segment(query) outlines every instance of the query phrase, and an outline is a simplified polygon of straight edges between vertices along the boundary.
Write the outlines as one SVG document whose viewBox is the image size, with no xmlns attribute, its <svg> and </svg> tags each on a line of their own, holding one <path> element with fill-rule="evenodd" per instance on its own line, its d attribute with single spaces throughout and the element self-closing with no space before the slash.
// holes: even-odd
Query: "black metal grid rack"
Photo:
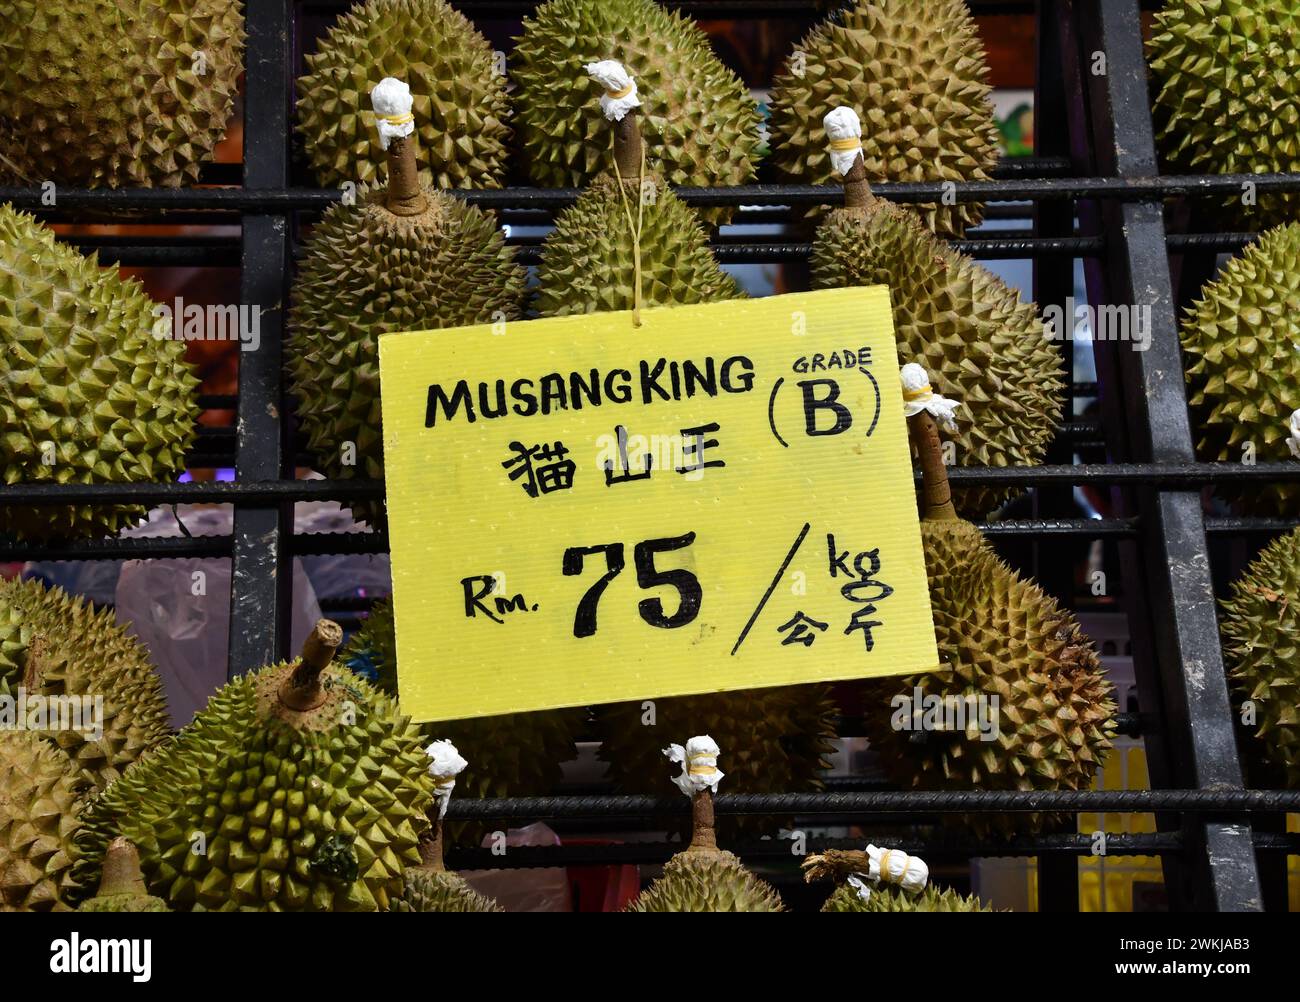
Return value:
<svg viewBox="0 0 1300 1002">
<path fill-rule="evenodd" d="M 1205 518 L 1201 490 L 1209 484 L 1296 480 L 1300 464 L 1205 464 L 1195 462 L 1177 335 L 1177 306 L 1196 291 L 1218 252 L 1240 249 L 1253 234 L 1166 232 L 1166 201 L 1237 193 L 1244 177 L 1161 177 L 1155 153 L 1138 0 L 970 0 L 975 12 L 1037 14 L 1036 157 L 1004 164 L 994 181 L 957 185 L 959 200 L 1032 203 L 1033 232 L 958 241 L 959 248 L 982 258 L 1033 258 L 1035 301 L 1061 305 L 1074 292 L 1074 261 L 1083 259 L 1092 303 L 1152 305 L 1154 326 L 1148 352 L 1097 342 L 1098 386 L 1073 385 L 1072 394 L 1100 398 L 1100 422 L 1067 417 L 1047 466 L 1029 469 L 954 469 L 955 485 L 1011 485 L 1034 490 L 1036 517 L 988 524 L 988 535 L 1028 540 L 1035 555 L 1063 539 L 1105 540 L 1120 549 L 1141 709 L 1122 715 L 1121 727 L 1147 743 L 1152 791 L 1039 794 L 895 792 L 879 789 L 718 798 L 719 812 L 915 822 L 958 811 L 1154 812 L 1158 833 L 1110 836 L 1111 855 L 1160 855 L 1172 908 L 1233 910 L 1286 909 L 1286 855 L 1300 853 L 1300 836 L 1285 834 L 1284 811 L 1300 811 L 1300 792 L 1246 790 L 1218 640 L 1209 538 L 1259 540 L 1300 523 L 1286 519 Z M 226 556 L 232 559 L 230 677 L 286 656 L 291 558 L 301 554 L 387 552 L 383 533 L 294 535 L 292 502 L 382 497 L 378 481 L 298 481 L 282 378 L 281 345 L 298 216 L 320 211 L 340 194 L 294 185 L 291 107 L 301 18 L 346 8 L 342 0 L 247 2 L 244 169 L 213 166 L 203 179 L 228 188 L 60 191 L 56 211 L 42 207 L 39 189 L 0 189 L 0 200 L 63 222 L 127 210 L 152 220 L 237 223 L 238 236 L 82 240 L 106 262 L 239 267 L 241 303 L 262 305 L 262 348 L 242 355 L 237 398 L 205 401 L 237 410 L 236 428 L 203 433 L 190 465 L 235 465 L 237 482 L 76 486 L 12 485 L 0 488 L 0 504 L 225 502 L 234 504 L 233 533 L 226 537 L 102 540 L 22 546 L 0 542 L 0 560 Z M 1049 834 L 989 843 L 943 828 L 920 837 L 912 827 L 902 843 L 942 860 L 997 855 L 1037 856 L 1042 910 L 1074 910 L 1078 903 L 1077 859 L 1093 849 L 1085 834 Z M 686 810 L 682 799 L 595 795 L 452 803 L 453 818 L 661 820 Z M 691 204 L 778 208 L 839 201 L 839 189 L 761 183 L 744 187 L 681 190 Z M 510 850 L 508 866 L 663 861 L 675 846 L 660 843 Z M 575 190 L 511 189 L 455 193 L 510 218 L 543 218 L 576 197 Z M 805 1 L 668 3 L 700 17 L 815 17 L 815 4 Z M 1058 517 L 1052 504 L 1080 484 L 1108 488 L 1120 514 L 1099 520 Z M 723 241 L 716 247 L 723 262 L 799 261 L 808 258 L 808 244 Z M 518 0 L 456 0 L 468 17 L 516 16 L 535 5 Z M 938 201 L 938 184 L 882 184 L 876 192 L 902 202 Z M 1250 175 L 1260 192 L 1300 189 L 1300 175 Z M 1045 561 L 1034 561 L 1044 587 L 1068 602 L 1070 589 Z M 740 848 L 745 857 L 789 856 L 789 847 L 769 840 Z M 486 850 L 460 850 L 453 865 L 499 866 Z M 1095 74 L 1092 56 L 1106 55 L 1106 72 Z M 1175 295 L 1170 256 L 1184 288 Z"/>
</svg>

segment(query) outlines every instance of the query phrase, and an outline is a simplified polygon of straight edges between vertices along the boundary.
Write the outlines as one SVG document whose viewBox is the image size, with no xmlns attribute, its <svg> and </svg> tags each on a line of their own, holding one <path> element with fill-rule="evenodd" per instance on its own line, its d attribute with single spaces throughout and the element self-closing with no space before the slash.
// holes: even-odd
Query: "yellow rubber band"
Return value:
<svg viewBox="0 0 1300 1002">
<path fill-rule="evenodd" d="M 930 385 L 928 384 L 915 390 L 904 390 L 903 395 L 904 402 L 911 402 L 931 395 L 933 391 Z"/>
<path fill-rule="evenodd" d="M 854 138 L 838 139 L 830 141 L 830 148 L 835 151 L 846 151 L 858 149 L 861 145 L 861 138 Z"/>
<path fill-rule="evenodd" d="M 381 116 L 383 121 L 394 126 L 398 126 L 413 122 L 414 118 L 413 113 L 409 113 L 387 116 Z"/>
<path fill-rule="evenodd" d="M 631 95 L 635 89 L 635 84 L 631 83 L 625 88 L 619 91 L 606 91 L 606 96 L 611 100 L 619 100 L 627 97 Z"/>
<path fill-rule="evenodd" d="M 889 848 L 882 853 L 879 866 L 880 872 L 879 879 L 887 883 L 893 883 L 888 871 L 887 862 L 893 850 Z"/>
</svg>

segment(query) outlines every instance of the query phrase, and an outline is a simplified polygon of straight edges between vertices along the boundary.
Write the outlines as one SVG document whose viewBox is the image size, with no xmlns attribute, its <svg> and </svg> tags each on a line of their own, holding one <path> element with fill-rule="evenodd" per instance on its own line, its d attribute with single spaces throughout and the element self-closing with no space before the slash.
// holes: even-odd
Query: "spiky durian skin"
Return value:
<svg viewBox="0 0 1300 1002">
<path fill-rule="evenodd" d="M 821 772 L 830 766 L 825 757 L 833 751 L 838 710 L 828 685 L 814 684 L 655 699 L 653 726 L 647 725 L 643 702 L 612 704 L 597 708 L 596 721 L 601 740 L 600 757 L 609 763 L 609 776 L 623 793 L 672 794 L 663 750 L 678 734 L 709 734 L 727 751 L 725 765 L 727 790 L 738 795 L 816 791 L 822 788 Z M 772 823 L 776 819 L 727 817 L 718 818 L 718 830 L 726 835 Z"/>
<path fill-rule="evenodd" d="M 1233 585 L 1230 597 L 1224 601 L 1221 628 L 1227 672 L 1239 699 L 1252 701 L 1257 725 L 1254 736 L 1261 742 L 1268 761 L 1282 772 L 1289 786 L 1300 787 L 1300 608 L 1296 607 L 1300 589 L 1300 531 L 1293 531 L 1271 542 Z"/>
<path fill-rule="evenodd" d="M 524 21 L 524 31 L 510 57 L 511 75 L 515 85 L 516 130 L 530 177 L 541 186 L 584 187 L 606 169 L 611 129 L 599 106 L 600 89 L 582 71 L 585 63 L 608 59 L 621 61 L 636 81 L 641 105 L 637 112 L 648 159 L 675 186 L 741 185 L 754 180 L 760 142 L 758 109 L 741 80 L 717 59 L 705 34 L 692 21 L 649 0 L 549 0 Z M 712 211 L 707 218 L 720 222 L 727 213 Z"/>
<path fill-rule="evenodd" d="M 785 69 L 774 80 L 770 99 L 771 163 L 792 182 L 829 184 L 839 182 L 830 162 L 822 121 L 833 108 L 845 106 L 862 115 L 864 160 L 869 180 L 900 182 L 988 180 L 999 155 L 999 134 L 993 114 L 988 68 L 976 25 L 963 0 L 859 0 L 816 27 L 796 46 Z M 974 203 L 910 206 L 939 235 L 959 236 L 982 219 L 982 206 Z"/>
<path fill-rule="evenodd" d="M 515 262 L 494 217 L 447 194 L 423 188 L 428 211 L 413 217 L 397 217 L 383 208 L 384 191 L 361 191 L 356 205 L 332 205 L 313 232 L 294 285 L 286 363 L 298 404 L 298 416 L 319 470 L 332 479 L 382 478 L 383 464 L 378 349 L 378 336 L 389 331 L 414 331 L 517 320 L 523 313 L 527 272 Z M 374 523 L 382 514 L 382 504 L 353 503 L 352 511 Z"/>
<path fill-rule="evenodd" d="M 1300 261 L 1300 224 L 1295 223 L 1270 230 L 1238 257 L 1229 260 L 1216 279 L 1204 288 L 1201 298 L 1189 308 L 1179 333 L 1186 358 L 1189 401 L 1198 429 L 1197 456 L 1206 461 L 1241 461 L 1251 446 L 1257 461 L 1293 461 L 1287 442 L 1290 415 L 1300 402 L 1300 299 L 1295 280 Z M 1251 513 L 1293 515 L 1300 509 L 1300 490 L 1295 483 L 1252 485 L 1248 491 L 1224 492 Z"/>
<path fill-rule="evenodd" d="M 1154 78 L 1156 139 L 1169 173 L 1204 174 L 1282 173 L 1300 171 L 1300 145 L 1295 138 L 1300 119 L 1300 8 L 1291 0 L 1166 0 L 1163 10 L 1155 14 L 1154 32 L 1148 44 L 1148 58 Z M 1225 213 L 1263 228 L 1295 219 L 1300 211 L 1300 193 L 1262 194 L 1253 207 L 1238 196 L 1225 206 Z"/>
<path fill-rule="evenodd" d="M 618 180 L 608 175 L 601 176 L 556 221 L 555 230 L 544 240 L 538 274 L 537 311 L 544 317 L 633 309 L 634 302 L 635 259 L 629 210 L 636 217 L 643 192 L 650 192 L 641 210 L 642 298 L 645 307 L 697 304 L 737 298 L 742 295 L 734 280 L 720 268 L 710 249 L 707 233 L 691 209 L 679 200 L 657 175 L 647 174 L 643 182 L 624 181 L 622 194 Z"/>
<path fill-rule="evenodd" d="M 701 853 L 688 850 L 675 855 L 665 866 L 662 877 L 638 896 L 625 910 L 629 912 L 780 912 L 786 910 L 779 896 L 772 887 L 745 869 L 738 858 L 729 852 Z"/>
<path fill-rule="evenodd" d="M 12 580 L 0 581 L 0 694 L 15 695 L 21 686 L 31 695 L 102 700 L 102 734 L 89 733 L 95 721 L 82 719 L 82 728 L 40 733 L 61 748 L 85 782 L 100 789 L 117 780 L 131 764 L 166 741 L 172 732 L 162 682 L 145 648 L 118 624 L 109 610 L 97 610 L 84 599 L 44 585 L 39 580 Z"/>
<path fill-rule="evenodd" d="M 496 901 L 478 893 L 460 876 L 446 871 L 432 871 L 418 868 L 406 871 L 403 899 L 394 902 L 393 910 L 404 912 L 500 912 L 506 911 Z"/>
<path fill-rule="evenodd" d="M 983 906 L 976 896 L 965 897 L 950 889 L 940 889 L 931 884 L 926 886 L 919 894 L 909 894 L 889 888 L 873 889 L 868 899 L 864 901 L 853 886 L 846 884 L 839 887 L 825 902 L 821 910 L 825 912 L 990 912 L 994 910 Z"/>
<path fill-rule="evenodd" d="M 81 854 L 75 875 L 79 888 L 95 888 L 109 841 L 122 835 L 137 847 L 147 890 L 177 910 L 386 911 L 402 894 L 404 869 L 420 865 L 418 845 L 434 795 L 419 730 L 398 714 L 394 704 L 342 666 L 330 665 L 320 676 L 327 695 L 323 706 L 299 715 L 279 705 L 277 691 L 294 667 L 292 663 L 263 668 L 225 685 L 173 742 L 140 762 L 87 806 L 76 844 Z"/>
<path fill-rule="evenodd" d="M 128 894 L 114 894 L 91 898 L 81 903 L 76 910 L 80 912 L 150 913 L 170 911 L 165 902 L 159 898 L 150 895 Z"/>
<path fill-rule="evenodd" d="M 305 56 L 308 72 L 298 79 L 298 130 L 303 136 L 310 166 L 321 186 L 378 182 L 378 165 L 385 161 L 368 95 L 385 76 L 401 78 L 411 88 L 420 183 L 435 188 L 501 188 L 507 173 L 510 106 L 506 77 L 489 43 L 465 17 L 442 0 L 368 0 L 340 16 L 313 54 Z"/>
<path fill-rule="evenodd" d="M 135 280 L 122 280 L 115 269 L 99 269 L 95 255 L 86 259 L 31 217 L 4 204 L 0 206 L 0 349 L 6 361 L 0 369 L 0 477 L 4 483 L 35 482 L 74 484 L 168 480 L 183 470 L 197 415 L 197 381 L 185 360 L 182 342 L 154 336 L 154 305 Z M 0 507 L 0 533 L 11 533 L 21 540 L 98 537 L 137 523 L 145 513 L 141 506 Z"/>
<path fill-rule="evenodd" d="M 576 754 L 576 740 L 585 723 L 586 711 L 580 707 L 559 710 L 511 714 L 421 725 L 421 731 L 431 739 L 446 739 L 473 756 L 473 767 L 457 778 L 456 797 L 492 798 L 550 794 L 562 778 L 561 763 L 571 760 Z M 344 663 L 361 658 L 378 670 L 377 687 L 389 695 L 397 697 L 397 667 L 393 607 L 390 599 L 376 604 L 342 656 Z"/>
<path fill-rule="evenodd" d="M 45 740 L 31 732 L 0 730 L 0 912 L 67 910 L 65 896 L 71 886 L 71 873 L 76 857 L 74 841 L 85 785 L 68 760 Z"/>
<path fill-rule="evenodd" d="M 955 461 L 958 466 L 1024 466 L 1042 463 L 1061 417 L 1063 388 L 1061 351 L 1049 337 L 1033 303 L 1021 302 L 1017 293 L 985 268 L 930 234 L 910 213 L 875 197 L 865 208 L 834 210 L 817 230 L 812 259 L 813 289 L 882 284 L 891 287 L 895 333 L 901 360 L 918 362 L 926 368 L 936 391 L 961 402 L 956 412 Z M 962 514 L 980 515 L 1003 503 L 1012 492 L 978 487 L 953 493 Z"/>
<path fill-rule="evenodd" d="M 50 4 L 40 0 L 8 0 L 0 5 L 0 131 L 5 155 L 17 172 L 0 160 L 0 179 L 30 184 L 48 181 L 87 187 L 160 186 L 175 187 L 198 180 L 200 163 L 210 160 L 231 116 L 239 77 L 243 70 L 243 20 L 239 4 L 223 0 L 76 0 Z"/>
<path fill-rule="evenodd" d="M 864 724 L 869 741 L 896 782 L 910 788 L 962 790 L 1087 790 L 1112 741 L 1116 704 L 1097 654 L 1072 615 L 1034 585 L 1010 571 L 970 522 L 925 520 L 921 523 L 933 618 L 940 660 L 952 668 L 921 675 L 867 681 L 864 688 Z M 920 745 L 911 740 L 914 731 L 895 727 L 895 696 L 911 697 L 917 687 L 923 694 L 985 700 L 998 699 L 995 740 L 982 740 L 973 712 L 967 717 L 965 730 L 925 729 Z M 959 819 L 969 828 L 1007 833 L 1037 829 L 1052 818 L 1027 815 L 974 815 Z"/>
</svg>

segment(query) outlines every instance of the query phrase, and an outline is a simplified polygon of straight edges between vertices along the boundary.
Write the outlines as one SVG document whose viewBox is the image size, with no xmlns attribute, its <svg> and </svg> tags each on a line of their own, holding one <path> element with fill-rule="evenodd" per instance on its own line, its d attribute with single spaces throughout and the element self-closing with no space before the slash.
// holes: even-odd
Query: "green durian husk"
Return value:
<svg viewBox="0 0 1300 1002">
<path fill-rule="evenodd" d="M 1188 310 L 1179 333 L 1186 359 L 1189 402 L 1197 432 L 1197 456 L 1204 461 L 1242 462 L 1253 447 L 1255 462 L 1295 461 L 1287 444 L 1290 415 L 1300 402 L 1300 298 L 1295 277 L 1300 266 L 1300 224 L 1294 223 L 1270 230 L 1228 263 Z M 1295 482 L 1254 485 L 1239 490 L 1219 489 L 1222 494 L 1250 514 L 1294 516 L 1300 512 L 1300 487 Z"/>
<path fill-rule="evenodd" d="M 38 0 L 10 0 L 0 11 L 0 183 L 40 184 L 49 181 L 76 187 L 175 187 L 198 181 L 200 165 L 211 159 L 230 119 L 244 66 L 242 5 L 224 0 L 74 0 L 52 4 Z"/>
<path fill-rule="evenodd" d="M 1273 540 L 1232 586 L 1230 598 L 1224 600 L 1221 627 L 1224 654 L 1229 680 L 1239 703 L 1249 700 L 1253 705 L 1256 725 L 1254 735 L 1268 763 L 1280 772 L 1289 787 L 1300 787 L 1300 607 L 1296 604 L 1300 591 L 1300 529 Z"/>
<path fill-rule="evenodd" d="M 473 767 L 457 779 L 457 798 L 500 798 L 518 796 L 542 796 L 551 794 L 562 778 L 561 764 L 576 757 L 576 741 L 586 722 L 586 710 L 580 707 L 556 710 L 510 714 L 420 725 L 420 731 L 427 740 L 445 739 L 473 754 Z M 377 603 L 341 655 L 342 662 L 361 661 L 378 669 L 377 687 L 391 697 L 397 698 L 397 666 L 393 607 L 390 599 Z M 447 824 L 447 833 L 460 841 L 477 842 L 484 830 L 483 825 Z"/>
<path fill-rule="evenodd" d="M 935 790 L 1088 790 L 1109 749 L 1115 728 L 1113 691 L 1095 651 L 1071 613 L 1029 581 L 1019 578 L 991 549 L 976 526 L 957 520 L 922 520 L 921 525 L 934 626 L 940 659 L 949 669 L 919 675 L 871 680 L 864 684 L 864 726 L 871 745 L 894 780 L 904 788 Z M 911 696 L 918 686 L 924 695 L 999 698 L 997 740 L 983 741 L 974 720 L 968 719 L 966 731 L 926 731 L 920 744 L 912 742 L 912 732 L 894 728 L 894 696 Z M 1057 819 L 1043 814 L 954 815 L 952 822 L 980 833 L 1037 831 Z"/>
<path fill-rule="evenodd" d="M 347 182 L 371 184 L 384 181 L 377 166 L 385 161 L 367 95 L 385 76 L 398 77 L 411 87 L 420 184 L 435 188 L 502 188 L 507 170 L 510 108 L 507 79 L 490 44 L 468 19 L 442 0 L 366 0 L 340 16 L 313 53 L 305 57 L 307 71 L 297 82 L 297 130 L 302 134 L 309 164 L 320 186 L 337 187 Z"/>
<path fill-rule="evenodd" d="M 32 696 L 102 698 L 102 733 L 98 737 L 85 729 L 95 721 L 81 720 L 82 728 L 40 733 L 63 752 L 83 782 L 99 790 L 118 779 L 130 765 L 165 742 L 172 733 L 162 682 L 145 648 L 116 621 L 111 611 L 97 610 L 83 598 L 71 596 L 56 587 L 47 589 L 41 581 L 0 580 L 0 694 L 16 697 L 19 687 L 26 690 L 29 700 Z"/>
<path fill-rule="evenodd" d="M 195 435 L 198 382 L 184 358 L 184 343 L 155 336 L 154 306 L 137 280 L 120 278 L 116 269 L 99 269 L 95 255 L 85 258 L 29 215 L 0 204 L 0 349 L 6 361 L 0 372 L 0 483 L 90 484 L 169 480 L 185 469 L 185 455 Z M 12 534 L 22 541 L 100 537 L 138 523 L 146 512 L 141 506 L 0 506 L 0 534 Z"/>
<path fill-rule="evenodd" d="M 0 911 L 67 911 L 67 896 L 72 887 L 72 870 L 77 854 L 74 842 L 85 784 L 68 759 L 37 734 L 20 730 L 0 730 Z"/>
<path fill-rule="evenodd" d="M 918 894 L 910 894 L 891 888 L 873 889 L 868 900 L 864 901 L 852 886 L 845 884 L 835 890 L 822 907 L 822 912 L 991 912 L 995 909 L 983 906 L 976 896 L 965 897 L 950 889 L 939 889 L 932 884 L 928 885 Z"/>
<path fill-rule="evenodd" d="M 775 77 L 770 98 L 771 164 L 791 182 L 833 184 L 839 181 L 832 168 L 822 123 L 829 111 L 842 106 L 859 110 L 863 116 L 863 155 L 869 181 L 899 182 L 988 181 L 999 157 L 999 133 L 993 113 L 989 72 L 976 24 L 963 0 L 858 0 L 821 23 L 796 45 L 783 71 Z M 957 238 L 982 220 L 983 207 L 975 202 L 950 205 L 909 205 L 933 232 Z"/>
<path fill-rule="evenodd" d="M 286 366 L 298 405 L 298 416 L 318 469 L 331 479 L 383 478 L 383 456 L 379 378 L 378 341 L 380 334 L 512 321 L 523 316 L 528 271 L 516 264 L 495 217 L 446 194 L 425 188 L 426 213 L 400 218 L 383 207 L 386 190 L 360 190 L 356 205 L 333 204 L 311 235 L 293 289 Z M 383 522 L 381 502 L 353 502 L 352 512 L 373 524 Z"/>
<path fill-rule="evenodd" d="M 863 207 L 833 210 L 817 230 L 812 259 L 813 289 L 882 284 L 891 287 L 895 333 L 901 360 L 918 362 L 929 371 L 934 391 L 961 401 L 955 414 L 958 430 L 952 439 L 957 466 L 1028 466 L 1042 464 L 1062 414 L 1063 379 L 1061 350 L 1048 336 L 1034 304 L 1020 301 L 1019 294 L 986 269 L 930 234 L 910 212 L 872 195 Z M 963 515 L 980 515 L 1004 503 L 1014 492 L 1003 489 L 976 488 L 954 491 L 954 500 Z"/>
<path fill-rule="evenodd" d="M 830 767 L 826 757 L 835 750 L 838 710 L 829 685 L 813 684 L 654 699 L 654 726 L 645 724 L 647 710 L 641 702 L 612 704 L 596 708 L 596 723 L 601 742 L 600 757 L 609 763 L 609 776 L 622 793 L 671 795 L 673 789 L 664 770 L 663 750 L 674 734 L 708 734 L 728 750 L 726 777 L 728 791 L 738 794 L 814 792 L 823 788 L 822 773 Z M 782 825 L 787 818 L 722 816 L 716 826 L 724 838 Z"/>
<path fill-rule="evenodd" d="M 407 912 L 502 912 L 506 911 L 496 901 L 478 893 L 462 878 L 455 873 L 418 868 L 405 871 L 403 898 L 393 903 L 393 910 Z"/>
<path fill-rule="evenodd" d="M 678 198 L 657 174 L 649 173 L 641 180 L 624 179 L 622 194 L 617 179 L 609 173 L 596 179 L 574 204 L 557 216 L 555 228 L 542 245 L 536 308 L 543 317 L 632 309 L 634 305 L 635 258 L 629 209 L 634 218 L 643 192 L 652 192 L 641 211 L 642 300 L 645 308 L 717 302 L 742 297 L 742 292 L 714 258 L 705 229 L 691 209 Z"/>
<path fill-rule="evenodd" d="M 510 57 L 510 74 L 515 87 L 517 144 L 533 182 L 547 187 L 580 187 L 589 184 L 607 169 L 609 125 L 598 106 L 599 89 L 581 70 L 585 63 L 609 59 L 621 61 L 636 81 L 641 105 L 637 113 L 648 157 L 670 184 L 685 186 L 742 185 L 755 180 L 760 142 L 758 109 L 743 82 L 716 57 L 705 34 L 692 21 L 649 0 L 549 0 L 524 21 L 524 31 Z M 716 223 L 730 217 L 730 210 L 710 210 L 705 217 Z"/>
<path fill-rule="evenodd" d="M 1147 51 L 1153 78 L 1154 116 L 1157 146 L 1165 162 L 1165 173 L 1198 175 L 1287 173 L 1300 171 L 1300 144 L 1295 137 L 1300 118 L 1300 8 L 1291 0 L 1168 0 L 1156 15 Z M 1224 201 L 1216 214 L 1226 229 L 1248 224 L 1261 229 L 1300 218 L 1300 193 L 1260 194 L 1253 206 L 1243 201 L 1244 192 Z"/>
<path fill-rule="evenodd" d="M 148 894 L 164 899 L 175 910 L 387 911 L 403 892 L 403 871 L 421 864 L 420 842 L 435 795 L 419 730 L 398 713 L 393 703 L 341 665 L 331 664 L 319 675 L 325 701 L 314 710 L 290 711 L 279 701 L 279 688 L 298 664 L 293 661 L 246 674 L 218 691 L 173 742 L 140 762 L 87 806 L 76 842 L 79 855 L 74 878 L 82 895 L 97 886 L 108 843 L 119 835 L 136 845 Z"/>
<path fill-rule="evenodd" d="M 629 912 L 778 912 L 786 910 L 775 889 L 748 871 L 733 853 L 722 851 L 703 852 L 687 850 L 676 855 L 665 865 L 662 877 L 638 896 L 625 910 Z"/>
</svg>

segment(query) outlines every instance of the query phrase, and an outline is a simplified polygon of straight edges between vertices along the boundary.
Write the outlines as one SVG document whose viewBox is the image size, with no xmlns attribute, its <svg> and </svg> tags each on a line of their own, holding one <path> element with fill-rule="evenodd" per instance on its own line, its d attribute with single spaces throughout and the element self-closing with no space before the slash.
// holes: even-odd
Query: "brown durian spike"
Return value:
<svg viewBox="0 0 1300 1002">
<path fill-rule="evenodd" d="M 102 898 L 112 895 L 128 895 L 147 896 L 148 892 L 143 879 L 138 852 L 134 845 L 124 837 L 118 836 L 109 843 L 104 859 L 97 895 Z"/>
<path fill-rule="evenodd" d="M 825 853 L 812 855 L 806 858 L 802 864 L 806 883 L 829 879 L 839 884 L 855 873 L 867 873 L 869 868 L 869 856 L 864 850 L 843 850 L 829 849 Z"/>
<path fill-rule="evenodd" d="M 305 641 L 300 658 L 289 677 L 284 680 L 278 691 L 280 702 L 291 710 L 302 712 L 316 708 L 325 701 L 326 693 L 320 683 L 319 676 L 332 659 L 343 638 L 343 630 L 337 623 L 322 618 L 316 624 L 312 632 Z"/>
<path fill-rule="evenodd" d="M 922 501 L 922 519 L 932 521 L 958 520 L 954 505 L 946 468 L 942 453 L 942 443 L 937 422 L 927 411 L 923 410 L 907 419 L 910 439 L 920 462 L 923 478 Z"/>
</svg>

